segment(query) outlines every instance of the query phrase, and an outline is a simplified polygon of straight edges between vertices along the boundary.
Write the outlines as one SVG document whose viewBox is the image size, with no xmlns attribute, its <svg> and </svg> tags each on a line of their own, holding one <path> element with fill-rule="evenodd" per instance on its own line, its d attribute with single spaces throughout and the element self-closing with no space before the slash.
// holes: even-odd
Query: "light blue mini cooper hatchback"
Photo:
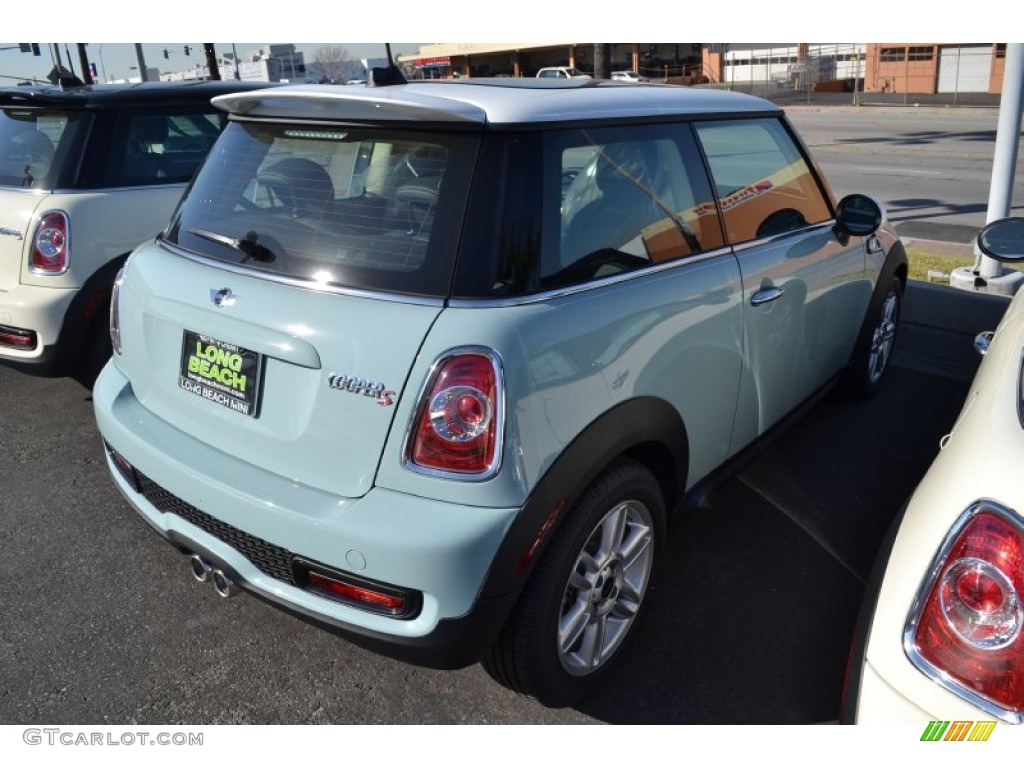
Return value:
<svg viewBox="0 0 1024 768">
<path fill-rule="evenodd" d="M 861 396 L 878 388 L 892 349 L 906 271 L 905 253 L 874 200 L 857 194 L 838 202 L 778 107 L 737 93 L 611 82 L 496 79 L 361 86 L 298 86 L 219 97 L 213 101 L 232 119 L 160 236 L 135 250 L 118 279 L 110 313 L 114 355 L 94 387 L 95 408 L 114 481 L 144 520 L 189 556 L 192 574 L 227 597 L 242 588 L 359 643 L 416 664 L 452 669 L 481 661 L 496 680 L 552 706 L 569 704 L 600 684 L 623 656 L 665 554 L 668 517 L 732 459 L 823 387 L 840 379 Z"/>
</svg>

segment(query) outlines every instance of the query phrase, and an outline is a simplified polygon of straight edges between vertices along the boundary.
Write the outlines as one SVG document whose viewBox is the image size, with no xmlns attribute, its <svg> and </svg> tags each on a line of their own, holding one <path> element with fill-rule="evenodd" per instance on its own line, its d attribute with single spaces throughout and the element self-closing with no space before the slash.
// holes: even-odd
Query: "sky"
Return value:
<svg viewBox="0 0 1024 768">
<path fill-rule="evenodd" d="M 0 42 L 0 86 L 13 85 L 21 80 L 33 78 L 44 80 L 54 65 L 55 60 L 50 43 L 40 43 L 41 57 L 19 51 L 17 43 Z M 90 63 L 95 65 L 99 82 L 136 77 L 138 73 L 134 44 L 117 42 L 87 43 L 87 53 Z M 157 68 L 164 72 L 192 69 L 194 65 L 206 63 L 201 43 L 184 41 L 142 43 L 146 68 Z M 221 54 L 232 52 L 232 45 L 241 58 L 272 42 L 294 42 L 298 50 L 303 51 L 307 63 L 312 61 L 317 50 L 323 43 L 299 43 L 293 40 L 265 40 L 257 43 L 214 43 L 215 50 Z M 386 57 L 385 43 L 334 43 L 344 48 L 353 59 Z M 76 43 L 58 43 L 61 61 L 65 67 L 69 67 L 81 77 L 81 67 Z M 392 55 L 417 52 L 420 43 L 391 43 Z M 170 55 L 165 59 L 162 52 L 166 49 Z M 185 46 L 189 46 L 189 56 L 184 53 Z"/>
<path fill-rule="evenodd" d="M 134 76 L 135 59 L 131 40 L 141 41 L 147 66 L 167 71 L 185 69 L 202 61 L 201 43 L 187 42 L 195 37 L 260 41 L 255 43 L 234 42 L 239 56 L 270 42 L 294 43 L 311 60 L 316 49 L 333 39 L 355 58 L 384 56 L 384 40 L 434 40 L 450 42 L 480 42 L 598 40 L 664 42 L 675 41 L 708 42 L 726 40 L 845 42 L 935 42 L 990 41 L 998 27 L 981 14 L 921 14 L 891 0 L 860 0 L 837 15 L 838 6 L 816 0 L 738 0 L 703 7 L 699 12 L 677 0 L 649 0 L 628 12 L 599 12 L 583 3 L 553 3 L 548 0 L 518 0 L 514 3 L 445 4 L 392 0 L 357 7 L 321 0 L 306 0 L 293 6 L 286 4 L 250 5 L 185 2 L 149 4 L 119 0 L 101 0 L 90 3 L 47 0 L 45 15 L 34 4 L 16 1 L 5 6 L 2 35 L 15 41 L 99 40 L 88 44 L 89 57 L 102 79 Z M 45 46 L 41 57 L 19 52 L 16 42 L 0 42 L 0 85 L 14 84 L 23 77 L 45 78 L 54 63 Z M 391 43 L 394 54 L 417 52 L 420 43 Z M 80 68 L 74 42 L 65 44 L 72 57 L 76 73 Z M 231 42 L 214 44 L 219 52 L 231 52 Z M 170 50 L 170 59 L 163 59 L 163 48 Z M 192 54 L 183 54 L 186 43 Z"/>
</svg>

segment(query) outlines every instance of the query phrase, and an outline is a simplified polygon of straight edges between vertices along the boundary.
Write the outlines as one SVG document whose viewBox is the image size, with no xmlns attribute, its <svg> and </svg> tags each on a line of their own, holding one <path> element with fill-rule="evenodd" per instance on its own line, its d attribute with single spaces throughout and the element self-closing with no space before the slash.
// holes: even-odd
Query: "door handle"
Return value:
<svg viewBox="0 0 1024 768">
<path fill-rule="evenodd" d="M 758 291 L 752 295 L 750 301 L 751 306 L 756 307 L 776 300 L 782 296 L 784 292 L 782 288 L 776 287 L 771 287 Z"/>
</svg>

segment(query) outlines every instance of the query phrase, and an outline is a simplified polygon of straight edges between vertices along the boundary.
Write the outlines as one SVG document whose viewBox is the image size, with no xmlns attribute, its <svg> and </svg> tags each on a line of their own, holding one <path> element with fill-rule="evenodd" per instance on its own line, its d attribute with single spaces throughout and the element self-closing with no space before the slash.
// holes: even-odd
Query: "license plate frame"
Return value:
<svg viewBox="0 0 1024 768">
<path fill-rule="evenodd" d="M 240 414 L 254 418 L 258 417 L 262 391 L 262 372 L 265 358 L 262 354 L 199 332 L 184 329 L 178 379 L 179 388 Z"/>
</svg>

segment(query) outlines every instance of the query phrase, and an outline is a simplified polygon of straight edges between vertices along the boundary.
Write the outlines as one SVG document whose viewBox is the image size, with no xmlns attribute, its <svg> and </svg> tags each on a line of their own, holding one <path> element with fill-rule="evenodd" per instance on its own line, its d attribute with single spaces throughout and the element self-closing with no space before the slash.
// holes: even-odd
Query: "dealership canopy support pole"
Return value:
<svg viewBox="0 0 1024 768">
<path fill-rule="evenodd" d="M 987 223 L 1010 215 L 1024 97 L 1024 43 L 1008 43 L 1006 49 L 1003 82 L 986 219 Z M 975 245 L 976 262 L 974 266 L 957 268 L 951 275 L 951 286 L 1000 295 L 1013 295 L 1024 280 L 1024 273 L 1014 270 L 1004 270 L 1002 264 L 980 253 Z"/>
</svg>

